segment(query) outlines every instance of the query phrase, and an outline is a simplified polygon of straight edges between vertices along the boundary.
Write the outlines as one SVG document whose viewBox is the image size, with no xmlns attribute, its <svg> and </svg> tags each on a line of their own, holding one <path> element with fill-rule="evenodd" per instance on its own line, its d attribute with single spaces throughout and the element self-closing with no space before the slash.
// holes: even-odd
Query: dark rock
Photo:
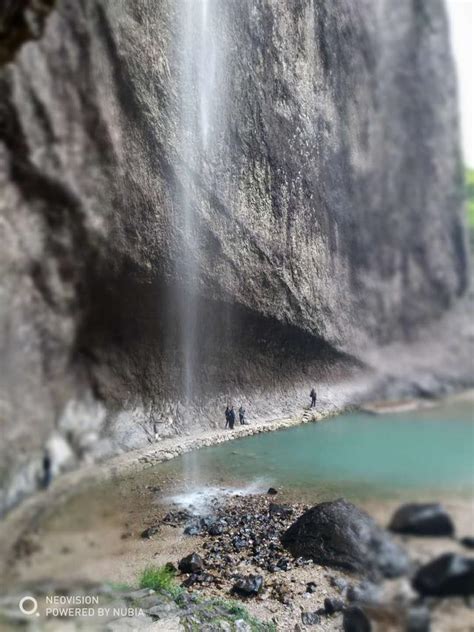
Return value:
<svg viewBox="0 0 474 632">
<path fill-rule="evenodd" d="M 372 626 L 367 616 L 362 609 L 357 606 L 350 606 L 344 610 L 343 617 L 343 628 L 344 632 L 371 632 Z"/>
<path fill-rule="evenodd" d="M 289 569 L 289 560 L 286 558 L 280 558 L 277 562 L 276 566 L 281 570 L 286 571 Z"/>
<path fill-rule="evenodd" d="M 281 540 L 283 544 L 295 556 L 302 556 L 310 559 L 319 564 L 344 569 L 374 576 L 396 577 L 406 573 L 409 567 L 407 555 L 401 547 L 393 541 L 388 533 L 376 525 L 372 518 L 352 504 L 342 499 L 334 501 L 322 503 L 305 512 L 283 535 Z"/>
<path fill-rule="evenodd" d="M 182 586 L 187 588 L 192 586 L 198 582 L 199 578 L 199 574 L 197 573 L 193 573 L 187 577 L 181 584 Z"/>
<path fill-rule="evenodd" d="M 186 510 L 179 510 L 181 511 L 169 512 L 163 517 L 163 522 L 169 524 L 181 524 L 187 520 L 191 518 L 190 512 Z"/>
<path fill-rule="evenodd" d="M 403 505 L 397 509 L 391 520 L 389 527 L 390 530 L 398 533 L 421 536 L 450 536 L 454 535 L 454 525 L 449 515 L 441 505 L 436 503 L 426 504 L 422 504 L 413 503 Z"/>
<path fill-rule="evenodd" d="M 195 573 L 204 570 L 204 563 L 202 559 L 198 554 L 193 552 L 189 555 L 181 559 L 178 565 L 179 570 L 184 573 Z"/>
<path fill-rule="evenodd" d="M 233 537 L 232 544 L 233 546 L 236 551 L 239 551 L 246 548 L 248 546 L 248 542 L 244 539 L 239 537 L 235 537 L 234 539 Z"/>
<path fill-rule="evenodd" d="M 283 517 L 287 517 L 291 516 L 293 512 L 292 508 L 287 506 L 281 505 L 274 503 L 270 503 L 269 510 L 270 515 L 275 516 Z"/>
<path fill-rule="evenodd" d="M 198 535 L 205 533 L 214 525 L 215 521 L 214 517 L 208 516 L 204 516 L 202 517 L 194 518 L 190 523 L 185 526 L 184 530 L 184 534 L 193 536 Z"/>
<path fill-rule="evenodd" d="M 324 601 L 324 606 L 325 612 L 329 615 L 342 611 L 344 607 L 344 603 L 341 599 L 335 598 L 331 598 L 327 597 Z"/>
<path fill-rule="evenodd" d="M 275 495 L 279 492 L 275 489 L 276 488 L 270 487 L 267 492 L 267 494 L 271 495 Z"/>
<path fill-rule="evenodd" d="M 202 533 L 202 528 L 198 522 L 194 522 L 192 523 L 187 525 L 184 529 L 184 534 L 192 536 L 196 536 Z"/>
<path fill-rule="evenodd" d="M 208 531 L 208 534 L 212 536 L 216 536 L 220 535 L 224 532 L 224 528 L 222 524 L 217 522 L 212 525 L 211 526 Z"/>
<path fill-rule="evenodd" d="M 319 614 L 315 612 L 302 612 L 301 615 L 301 619 L 303 624 L 306 625 L 316 625 L 320 623 L 321 622 L 321 618 Z"/>
<path fill-rule="evenodd" d="M 311 593 L 315 593 L 317 589 L 317 585 L 315 582 L 311 581 L 306 584 L 306 592 Z"/>
<path fill-rule="evenodd" d="M 264 578 L 260 575 L 249 575 L 251 576 L 243 577 L 239 578 L 234 584 L 232 588 L 232 592 L 238 594 L 242 596 L 254 596 L 258 594 L 262 589 L 264 584 Z"/>
<path fill-rule="evenodd" d="M 159 486 L 155 486 L 149 485 L 145 487 L 147 488 L 146 489 L 153 493 L 157 493 L 162 491 L 161 487 Z"/>
<path fill-rule="evenodd" d="M 430 632 L 431 623 L 430 618 L 430 612 L 428 608 L 424 606 L 414 606 L 408 610 L 406 620 L 406 628 L 405 632 Z"/>
<path fill-rule="evenodd" d="M 203 572 L 197 572 L 191 574 L 187 579 L 182 582 L 182 586 L 187 587 L 193 586 L 195 583 L 202 584 L 210 584 L 215 583 L 216 577 L 209 573 Z"/>
<path fill-rule="evenodd" d="M 160 526 L 158 525 L 153 525 L 144 530 L 141 534 L 141 538 L 148 539 L 152 538 L 154 535 L 158 534 L 160 530 Z"/>
<path fill-rule="evenodd" d="M 467 536 L 462 538 L 461 537 L 460 543 L 465 547 L 470 549 L 474 549 L 474 536 Z"/>
<path fill-rule="evenodd" d="M 364 581 L 356 586 L 350 586 L 347 590 L 347 600 L 350 602 L 355 602 L 370 605 L 377 605 L 381 604 L 383 592 L 381 587 L 368 581 Z"/>
<path fill-rule="evenodd" d="M 446 553 L 437 558 L 420 568 L 415 575 L 412 581 L 413 586 L 421 595 L 432 596 L 465 596 L 474 594 L 474 559 L 470 559 L 453 553 Z"/>
</svg>

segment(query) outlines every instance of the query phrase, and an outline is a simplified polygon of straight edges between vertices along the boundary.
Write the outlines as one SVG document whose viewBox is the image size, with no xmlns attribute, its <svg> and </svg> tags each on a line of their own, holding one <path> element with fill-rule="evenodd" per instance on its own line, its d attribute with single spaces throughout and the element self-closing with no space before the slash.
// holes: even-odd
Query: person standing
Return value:
<svg viewBox="0 0 474 632">
<path fill-rule="evenodd" d="M 226 429 L 229 425 L 230 417 L 230 408 L 228 404 L 225 411 L 225 416 L 226 420 L 225 427 Z"/>
<path fill-rule="evenodd" d="M 231 406 L 229 413 L 229 427 L 232 431 L 233 430 L 235 422 L 235 412 L 233 406 Z"/>
<path fill-rule="evenodd" d="M 316 391 L 313 387 L 310 393 L 311 403 L 311 408 L 315 408 L 316 407 L 316 403 L 317 397 Z"/>
<path fill-rule="evenodd" d="M 51 458 L 50 454 L 48 450 L 46 450 L 43 457 L 43 468 L 42 485 L 44 489 L 48 488 L 51 482 L 52 478 L 52 465 Z"/>
<path fill-rule="evenodd" d="M 241 425 L 245 425 L 245 410 L 242 405 L 239 408 L 239 420 Z"/>
</svg>

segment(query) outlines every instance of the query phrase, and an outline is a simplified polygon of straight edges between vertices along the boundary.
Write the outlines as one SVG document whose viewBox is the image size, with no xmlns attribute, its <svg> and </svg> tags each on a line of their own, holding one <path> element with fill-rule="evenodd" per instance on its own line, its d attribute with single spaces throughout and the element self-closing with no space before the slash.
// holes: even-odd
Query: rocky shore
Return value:
<svg viewBox="0 0 474 632">
<path fill-rule="evenodd" d="M 469 555 L 469 539 L 464 538 L 464 543 L 453 540 L 455 532 L 453 522 L 442 506 L 435 504 L 419 504 L 405 505 L 395 513 L 390 526 L 392 533 L 380 527 L 363 511 L 343 500 L 324 503 L 312 508 L 299 504 L 278 504 L 273 494 L 248 497 L 235 497 L 222 504 L 215 500 L 210 515 L 198 517 L 181 511 L 168 513 L 161 521 L 183 529 L 193 543 L 193 552 L 182 558 L 178 565 L 180 582 L 188 591 L 202 593 L 208 596 L 227 595 L 242 599 L 253 614 L 272 621 L 282 630 L 297 629 L 314 626 L 326 630 L 408 630 L 412 632 L 426 630 L 461 630 L 472 615 L 474 588 L 474 558 Z M 420 557 L 418 546 L 420 537 L 441 539 L 448 552 L 426 562 Z M 141 537 L 159 539 L 160 523 L 145 529 Z"/>
<path fill-rule="evenodd" d="M 379 525 L 363 510 L 342 499 L 313 506 L 279 501 L 282 492 L 272 488 L 265 494 L 210 499 L 205 512 L 197 512 L 195 507 L 155 506 L 120 533 L 123 544 L 141 552 L 140 563 L 146 560 L 147 568 L 167 569 L 171 584 L 166 588 L 138 588 L 136 577 L 124 585 L 115 574 L 115 584 L 55 580 L 33 582 L 27 587 L 41 604 L 46 594 L 95 594 L 117 612 L 125 612 L 127 607 L 137 610 L 120 617 L 90 621 L 89 629 L 117 631 L 132 629 L 261 632 L 312 629 L 331 631 L 362 632 L 402 631 L 407 632 L 439 632 L 468 630 L 472 618 L 474 583 L 474 558 L 472 554 L 472 537 L 466 537 L 465 524 L 457 530 L 458 515 L 451 515 L 442 505 L 414 503 L 395 508 L 386 529 Z M 13 611 L 19 595 L 13 591 L 0 602 L 3 621 L 28 627 L 29 621 Z M 31 571 L 35 565 L 35 553 L 33 549 L 23 551 L 23 563 Z M 67 621 L 73 629 L 79 629 L 84 622 L 74 616 Z M 61 623 L 50 616 L 45 629 L 56 630 Z M 48 545 L 40 538 L 35 543 L 40 548 Z M 121 560 L 121 567 L 129 565 L 126 558 Z M 69 537 L 70 546 L 74 547 L 74 538 Z"/>
</svg>

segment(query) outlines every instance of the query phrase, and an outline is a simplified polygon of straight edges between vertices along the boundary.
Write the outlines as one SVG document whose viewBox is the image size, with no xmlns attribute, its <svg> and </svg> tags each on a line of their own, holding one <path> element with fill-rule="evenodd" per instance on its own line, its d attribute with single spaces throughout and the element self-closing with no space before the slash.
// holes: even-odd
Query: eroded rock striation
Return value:
<svg viewBox="0 0 474 632">
<path fill-rule="evenodd" d="M 448 311 L 467 288 L 467 269 L 462 217 L 462 169 L 458 145 L 454 75 L 442 1 L 349 1 L 203 0 L 199 20 L 184 1 L 59 0 L 24 5 L 29 13 L 0 13 L 0 20 L 17 25 L 16 37 L 1 37 L 0 102 L 0 312 L 2 457 L 5 508 L 37 485 L 43 449 L 52 441 L 68 442 L 53 466 L 57 468 L 146 444 L 155 422 L 159 436 L 175 432 L 178 426 L 214 425 L 228 397 L 239 396 L 254 416 L 288 413 L 307 382 L 345 378 L 348 368 L 361 363 L 361 350 L 404 339 Z"/>
</svg>

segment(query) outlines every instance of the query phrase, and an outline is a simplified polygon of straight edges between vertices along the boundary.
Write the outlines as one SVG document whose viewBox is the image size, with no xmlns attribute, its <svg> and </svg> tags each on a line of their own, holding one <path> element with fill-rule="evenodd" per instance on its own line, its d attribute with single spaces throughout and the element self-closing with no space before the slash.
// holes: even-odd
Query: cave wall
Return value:
<svg viewBox="0 0 474 632">
<path fill-rule="evenodd" d="M 0 76 L 0 273 L 0 414 L 4 438 L 2 448 L 3 482 L 20 463 L 25 491 L 34 484 L 43 447 L 52 435 L 64 438 L 76 461 L 103 438 L 103 456 L 114 452 L 114 436 L 121 436 L 120 449 L 142 444 L 148 434 L 131 430 L 155 416 L 170 421 L 165 432 L 174 432 L 179 419 L 181 356 L 176 322 L 182 296 L 195 292 L 200 325 L 197 350 L 199 369 L 195 422 L 207 426 L 218 423 L 213 410 L 236 392 L 260 411 L 279 412 L 273 393 L 286 405 L 309 381 L 342 377 L 349 367 L 359 366 L 364 348 L 415 338 L 419 330 L 451 309 L 468 285 L 462 213 L 462 161 L 459 153 L 455 79 L 442 0 L 339 0 L 329 3 L 322 0 L 208 0 L 217 62 L 215 73 L 218 94 L 211 103 L 213 147 L 198 164 L 199 144 L 190 150 L 182 131 L 183 61 L 187 51 L 182 31 L 189 5 L 186 0 L 61 0 L 44 4 L 36 32 L 3 39 Z M 183 255 L 182 192 L 191 197 L 197 238 L 189 257 L 198 273 L 190 282 L 176 263 Z M 121 413 L 142 406 L 140 419 Z"/>
</svg>

